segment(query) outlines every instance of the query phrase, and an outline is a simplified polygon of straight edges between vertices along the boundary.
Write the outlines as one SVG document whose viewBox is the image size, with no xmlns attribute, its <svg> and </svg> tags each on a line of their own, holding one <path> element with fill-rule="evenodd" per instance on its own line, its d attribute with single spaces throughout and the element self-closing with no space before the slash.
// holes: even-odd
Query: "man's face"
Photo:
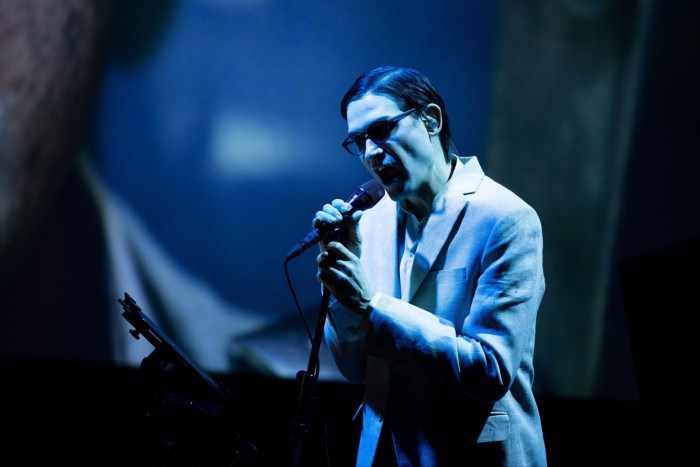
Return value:
<svg viewBox="0 0 700 467">
<path fill-rule="evenodd" d="M 409 200 L 419 197 L 433 176 L 434 157 L 433 148 L 429 135 L 420 117 L 420 108 L 418 110 L 399 120 L 387 140 L 379 145 L 368 138 L 362 160 L 366 168 L 375 179 L 381 182 L 387 194 L 395 201 Z M 369 125 L 378 120 L 394 116 L 403 112 L 395 102 L 387 97 L 370 93 L 348 105 L 347 111 L 348 133 L 365 133 Z"/>
</svg>

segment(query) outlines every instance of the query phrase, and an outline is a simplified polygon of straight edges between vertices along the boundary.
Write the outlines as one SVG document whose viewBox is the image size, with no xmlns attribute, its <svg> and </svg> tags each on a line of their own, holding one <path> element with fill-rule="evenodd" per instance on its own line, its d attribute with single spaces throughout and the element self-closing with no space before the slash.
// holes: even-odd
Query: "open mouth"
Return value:
<svg viewBox="0 0 700 467">
<path fill-rule="evenodd" d="M 401 170 L 397 167 L 393 166 L 382 166 L 375 169 L 375 171 L 384 185 L 386 186 L 391 184 L 399 178 L 401 174 Z"/>
</svg>

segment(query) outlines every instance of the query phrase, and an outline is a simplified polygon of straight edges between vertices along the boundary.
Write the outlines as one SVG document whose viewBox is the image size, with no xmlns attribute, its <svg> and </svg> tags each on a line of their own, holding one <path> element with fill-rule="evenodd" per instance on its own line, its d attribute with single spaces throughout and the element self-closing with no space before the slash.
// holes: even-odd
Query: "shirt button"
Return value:
<svg viewBox="0 0 700 467">
<path fill-rule="evenodd" d="M 383 414 L 379 413 L 377 419 L 379 422 L 383 422 L 384 416 L 383 418 Z"/>
</svg>

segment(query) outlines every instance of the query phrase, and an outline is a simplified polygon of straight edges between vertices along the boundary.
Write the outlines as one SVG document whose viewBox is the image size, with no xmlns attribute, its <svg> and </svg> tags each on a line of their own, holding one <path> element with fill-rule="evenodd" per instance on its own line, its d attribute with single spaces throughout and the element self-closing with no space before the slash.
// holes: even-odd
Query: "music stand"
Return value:
<svg viewBox="0 0 700 467">
<path fill-rule="evenodd" d="M 242 435 L 236 415 L 238 401 L 228 388 L 214 379 L 195 362 L 137 306 L 133 298 L 125 292 L 124 299 L 117 299 L 124 309 L 122 316 L 134 327 L 128 331 L 135 338 L 145 337 L 155 348 L 142 362 L 140 368 L 145 376 L 149 392 L 147 416 L 154 421 L 154 432 L 155 442 L 154 457 L 155 465 L 172 465 L 175 460 L 180 465 L 210 465 L 233 466 L 248 465 L 257 447 Z"/>
</svg>

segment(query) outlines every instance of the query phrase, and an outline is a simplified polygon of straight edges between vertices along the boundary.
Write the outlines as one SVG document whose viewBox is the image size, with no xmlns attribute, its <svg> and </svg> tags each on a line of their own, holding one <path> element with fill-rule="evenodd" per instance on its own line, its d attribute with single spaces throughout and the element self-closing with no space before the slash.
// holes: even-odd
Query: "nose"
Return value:
<svg viewBox="0 0 700 467">
<path fill-rule="evenodd" d="M 365 147 L 364 158 L 371 159 L 383 153 L 383 149 L 372 140 L 370 138 L 366 138 Z"/>
</svg>

